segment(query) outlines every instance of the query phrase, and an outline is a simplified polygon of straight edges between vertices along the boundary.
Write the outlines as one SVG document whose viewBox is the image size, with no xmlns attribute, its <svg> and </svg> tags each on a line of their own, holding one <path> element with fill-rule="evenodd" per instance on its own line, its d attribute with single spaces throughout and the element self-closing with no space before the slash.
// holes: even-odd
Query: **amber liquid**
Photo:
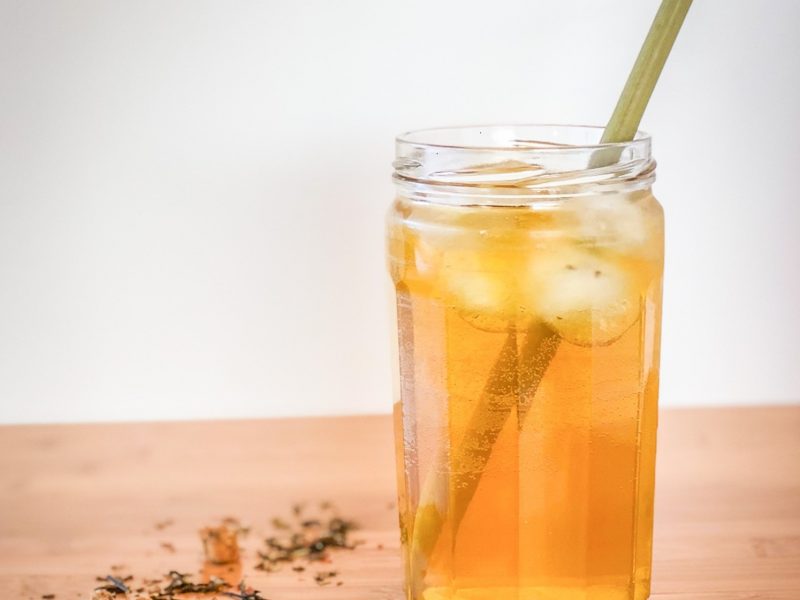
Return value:
<svg viewBox="0 0 800 600">
<path fill-rule="evenodd" d="M 461 599 L 482 600 L 640 600 L 649 596 L 652 532 L 658 377 L 658 349 L 663 238 L 661 209 L 649 194 L 640 194 L 621 205 L 635 208 L 634 232 L 586 228 L 577 207 L 541 212 L 527 208 L 440 207 L 398 199 L 389 220 L 390 267 L 396 291 L 400 373 L 398 401 L 395 407 L 402 538 L 404 543 L 407 597 L 413 600 Z M 590 310 L 580 310 L 582 280 L 573 281 L 573 250 L 598 280 L 613 272 L 609 285 L 589 292 Z M 566 278 L 533 275 L 537 258 L 563 257 Z M 588 286 L 597 283 L 587 274 Z"/>
</svg>

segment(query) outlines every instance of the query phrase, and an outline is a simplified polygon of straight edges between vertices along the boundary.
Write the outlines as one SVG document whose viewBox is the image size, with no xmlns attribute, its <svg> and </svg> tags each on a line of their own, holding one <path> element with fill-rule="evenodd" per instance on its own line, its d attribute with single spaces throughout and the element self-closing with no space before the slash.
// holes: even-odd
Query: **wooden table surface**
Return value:
<svg viewBox="0 0 800 600">
<path fill-rule="evenodd" d="M 124 565 L 124 571 L 149 578 L 173 569 L 197 572 L 203 560 L 197 529 L 231 515 L 254 527 L 244 541 L 244 572 L 249 582 L 271 600 L 313 599 L 400 600 L 399 540 L 394 505 L 394 468 L 391 424 L 387 416 L 252 421 L 0 427 L 0 600 L 37 598 L 54 593 L 57 600 L 90 598 L 95 576 L 110 572 L 111 565 Z M 659 600 L 800 599 L 800 406 L 790 407 L 664 410 L 660 421 L 653 596 Z M 333 568 L 340 570 L 343 586 L 318 587 L 312 572 L 259 573 L 251 568 L 273 516 L 288 515 L 293 502 L 332 500 L 344 515 L 360 521 L 362 547 L 335 555 Z M 154 525 L 168 519 L 175 523 L 160 530 Z"/>
</svg>

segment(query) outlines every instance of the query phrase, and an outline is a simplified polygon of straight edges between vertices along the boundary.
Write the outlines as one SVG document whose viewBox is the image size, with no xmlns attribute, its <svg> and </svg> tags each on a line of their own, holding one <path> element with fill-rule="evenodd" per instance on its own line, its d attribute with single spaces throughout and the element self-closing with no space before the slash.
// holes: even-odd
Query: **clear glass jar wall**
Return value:
<svg viewBox="0 0 800 600">
<path fill-rule="evenodd" d="M 650 155 L 650 138 L 641 133 L 633 142 L 599 146 L 602 128 L 569 126 L 497 126 L 428 130 L 398 137 L 395 177 L 398 192 L 388 217 L 388 265 L 396 294 L 398 366 L 395 412 L 401 528 L 408 599 L 640 600 L 649 596 L 651 558 L 663 247 L 663 213 L 651 190 L 655 167 Z"/>
</svg>

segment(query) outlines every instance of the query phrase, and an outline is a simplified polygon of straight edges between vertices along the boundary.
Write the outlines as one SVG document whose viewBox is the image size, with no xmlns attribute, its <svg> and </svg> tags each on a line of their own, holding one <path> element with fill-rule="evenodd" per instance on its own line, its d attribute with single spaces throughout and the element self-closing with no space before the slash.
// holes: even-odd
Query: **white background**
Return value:
<svg viewBox="0 0 800 600">
<path fill-rule="evenodd" d="M 331 2 L 84 1 L 40 2 L 2 0 L 0 16 L 0 422 L 229 417 L 389 411 L 390 404 L 389 334 L 383 260 L 383 215 L 392 195 L 390 176 L 394 133 L 416 127 L 491 122 L 606 122 L 658 3 L 654 0 Z M 697 0 L 690 14 L 642 125 L 654 136 L 660 176 L 655 187 L 669 217 L 663 365 L 664 405 L 791 402 L 800 396 L 800 1 Z"/>
</svg>

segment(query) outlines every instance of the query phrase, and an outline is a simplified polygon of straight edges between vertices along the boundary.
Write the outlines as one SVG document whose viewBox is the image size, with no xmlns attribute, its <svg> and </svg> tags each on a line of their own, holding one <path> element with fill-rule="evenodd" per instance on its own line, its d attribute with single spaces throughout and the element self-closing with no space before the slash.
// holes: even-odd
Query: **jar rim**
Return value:
<svg viewBox="0 0 800 600">
<path fill-rule="evenodd" d="M 576 125 L 476 125 L 463 127 L 443 127 L 411 131 L 397 136 L 393 179 L 403 193 L 415 198 L 431 200 L 435 197 L 450 202 L 517 202 L 526 199 L 561 197 L 638 189 L 650 186 L 655 176 L 655 163 L 651 155 L 651 138 L 647 133 L 638 131 L 633 141 L 601 143 L 604 128 L 599 126 Z"/>
<path fill-rule="evenodd" d="M 423 148 L 436 148 L 452 150 L 504 152 L 518 152 L 528 150 L 549 154 L 584 150 L 591 151 L 607 148 L 622 149 L 632 147 L 649 150 L 652 138 L 646 131 L 638 130 L 633 140 L 618 142 L 599 142 L 604 130 L 603 126 L 591 125 L 532 123 L 501 123 L 493 124 L 435 127 L 410 130 L 397 135 L 394 140 L 398 146 L 411 146 Z M 535 131 L 543 131 L 566 133 L 565 142 L 532 138 L 528 139 L 509 136 L 510 132 Z M 489 140 L 507 140 L 499 143 L 483 143 L 456 142 L 459 136 L 470 138 Z M 581 135 L 590 140 L 594 137 L 597 141 L 570 143 L 566 141 L 566 137 L 577 137 Z"/>
</svg>

